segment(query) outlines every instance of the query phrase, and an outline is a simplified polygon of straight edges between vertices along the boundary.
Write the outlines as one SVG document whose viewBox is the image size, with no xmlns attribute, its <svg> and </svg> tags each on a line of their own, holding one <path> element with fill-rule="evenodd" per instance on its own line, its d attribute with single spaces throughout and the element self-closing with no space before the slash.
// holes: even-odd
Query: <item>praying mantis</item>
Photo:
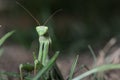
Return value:
<svg viewBox="0 0 120 80">
<path fill-rule="evenodd" d="M 33 75 L 29 75 L 30 77 L 33 76 L 31 77 L 36 76 L 31 80 L 37 80 L 39 79 L 44 80 L 48 80 L 49 78 L 49 76 L 51 76 L 52 80 L 53 80 L 53 75 L 50 74 L 53 74 L 53 72 L 50 72 L 48 71 L 51 67 L 55 61 L 58 56 L 59 52 L 56 52 L 54 56 L 53 55 L 52 59 L 49 59 L 48 53 L 49 49 L 49 45 L 51 44 L 51 40 L 50 36 L 46 36 L 47 33 L 48 35 L 48 28 L 47 26 L 43 26 L 49 21 L 49 18 L 50 20 L 52 16 L 58 12 L 62 10 L 61 9 L 56 11 L 57 12 L 55 12 L 48 18 L 44 24 L 44 25 L 41 26 L 39 22 L 27 9 L 18 2 L 16 0 L 16 3 L 24 9 L 37 23 L 39 26 L 36 27 L 36 30 L 39 36 L 39 51 L 38 58 L 35 54 L 35 53 L 33 54 L 34 60 L 34 64 L 27 63 L 25 64 L 20 64 L 19 68 L 20 74 L 20 80 L 24 80 L 25 78 L 25 73 L 22 72 L 26 72 L 29 73 L 33 72 Z M 45 74 L 46 76 L 42 76 L 42 77 L 37 75 L 38 72 L 38 74 L 41 73 L 40 75 L 41 75 L 46 72 L 46 74 Z M 64 78 L 60 77 L 61 79 L 59 80 L 64 80 L 62 79 Z M 57 74 L 61 76 L 61 74 L 59 73 Z"/>
</svg>

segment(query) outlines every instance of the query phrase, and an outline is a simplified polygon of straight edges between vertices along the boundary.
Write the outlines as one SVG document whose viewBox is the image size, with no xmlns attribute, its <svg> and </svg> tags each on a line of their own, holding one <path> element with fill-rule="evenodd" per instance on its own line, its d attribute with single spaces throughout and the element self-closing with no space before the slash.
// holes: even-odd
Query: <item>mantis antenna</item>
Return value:
<svg viewBox="0 0 120 80">
<path fill-rule="evenodd" d="M 33 16 L 31 12 L 18 2 L 16 0 L 16 3 L 26 11 L 37 23 L 40 27 L 40 22 Z"/>
<path fill-rule="evenodd" d="M 48 18 L 44 23 L 43 25 L 46 25 L 51 18 L 57 13 L 63 10 L 61 9 L 60 9 L 56 10 L 56 11 L 52 13 L 52 15 L 48 17 Z"/>
<path fill-rule="evenodd" d="M 36 22 L 40 27 L 40 23 L 32 14 L 32 13 L 21 4 L 17 1 L 15 2 L 26 11 Z M 43 25 L 46 25 L 51 18 L 58 12 L 62 11 L 62 9 L 60 9 L 56 10 L 53 14 L 52 12 L 52 15 L 48 17 L 48 18 L 44 23 Z"/>
</svg>

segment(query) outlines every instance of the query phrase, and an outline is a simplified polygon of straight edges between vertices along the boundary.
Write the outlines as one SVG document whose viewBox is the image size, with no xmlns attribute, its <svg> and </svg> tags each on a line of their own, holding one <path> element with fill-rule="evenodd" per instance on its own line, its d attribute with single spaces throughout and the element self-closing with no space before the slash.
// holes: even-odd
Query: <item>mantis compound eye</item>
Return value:
<svg viewBox="0 0 120 80">
<path fill-rule="evenodd" d="M 47 33 L 48 29 L 48 27 L 46 26 L 37 26 L 36 29 L 37 33 L 38 31 L 39 36 L 42 36 Z"/>
</svg>

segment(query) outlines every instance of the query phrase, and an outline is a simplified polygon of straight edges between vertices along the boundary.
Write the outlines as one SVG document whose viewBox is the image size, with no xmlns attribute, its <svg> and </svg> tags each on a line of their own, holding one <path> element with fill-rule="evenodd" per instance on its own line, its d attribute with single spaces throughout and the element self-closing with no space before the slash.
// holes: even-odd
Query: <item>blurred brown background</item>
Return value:
<svg viewBox="0 0 120 80">
<path fill-rule="evenodd" d="M 17 1 L 30 11 L 40 22 L 41 24 L 42 25 L 52 13 L 59 9 L 62 9 L 62 11 L 53 16 L 53 18 L 45 25 L 49 27 L 49 31 L 51 36 L 53 40 L 53 44 L 55 49 L 59 49 L 64 51 L 65 49 L 78 51 L 76 50 L 84 50 L 86 49 L 88 44 L 92 45 L 97 46 L 96 44 L 98 44 L 108 40 L 112 37 L 117 35 L 118 36 L 119 35 L 120 7 L 120 1 L 118 0 L 73 0 L 75 1 L 69 0 L 21 0 L 17 0 Z M 2 26 L 0 29 L 0 35 L 4 34 L 9 31 L 13 30 L 17 30 L 18 31 L 14 34 L 10 40 L 14 43 L 21 44 L 25 46 L 30 47 L 31 43 L 37 38 L 37 35 L 35 31 L 35 27 L 38 25 L 36 23 L 26 11 L 18 5 L 17 5 L 15 0 L 0 0 L 0 25 Z"/>
</svg>

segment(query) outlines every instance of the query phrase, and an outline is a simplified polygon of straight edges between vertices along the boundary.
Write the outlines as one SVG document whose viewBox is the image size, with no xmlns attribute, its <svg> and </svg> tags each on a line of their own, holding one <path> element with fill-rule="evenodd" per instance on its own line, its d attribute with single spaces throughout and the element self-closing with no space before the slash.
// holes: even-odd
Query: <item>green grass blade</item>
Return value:
<svg viewBox="0 0 120 80">
<path fill-rule="evenodd" d="M 100 72 L 114 69 L 120 69 L 120 64 L 106 64 L 108 65 L 103 65 L 90 70 L 86 72 L 81 75 L 80 75 L 77 77 L 71 80 L 81 80 L 86 77 L 97 72 Z"/>
<path fill-rule="evenodd" d="M 97 59 L 95 54 L 91 46 L 89 44 L 88 47 L 93 57 L 94 61 L 95 65 L 97 60 Z"/>
<path fill-rule="evenodd" d="M 4 43 L 6 39 L 12 35 L 15 31 L 11 31 L 9 32 L 3 36 L 0 40 L 0 46 Z"/>
<path fill-rule="evenodd" d="M 77 55 L 74 60 L 72 65 L 70 73 L 69 80 L 72 80 L 73 75 L 75 70 L 75 66 L 76 67 L 79 56 L 80 55 Z"/>
<path fill-rule="evenodd" d="M 92 45 L 88 45 L 88 47 L 93 57 L 94 63 L 95 65 L 92 67 L 95 67 L 96 66 L 97 62 L 97 58 L 94 51 L 93 50 L 91 46 Z M 96 77 L 96 73 L 95 72 L 94 77 Z"/>
<path fill-rule="evenodd" d="M 37 80 L 45 73 L 52 67 L 56 60 L 59 54 L 59 52 L 56 52 L 54 56 L 53 56 L 45 67 L 43 67 L 43 69 L 38 72 L 38 74 L 31 80 Z"/>
</svg>

